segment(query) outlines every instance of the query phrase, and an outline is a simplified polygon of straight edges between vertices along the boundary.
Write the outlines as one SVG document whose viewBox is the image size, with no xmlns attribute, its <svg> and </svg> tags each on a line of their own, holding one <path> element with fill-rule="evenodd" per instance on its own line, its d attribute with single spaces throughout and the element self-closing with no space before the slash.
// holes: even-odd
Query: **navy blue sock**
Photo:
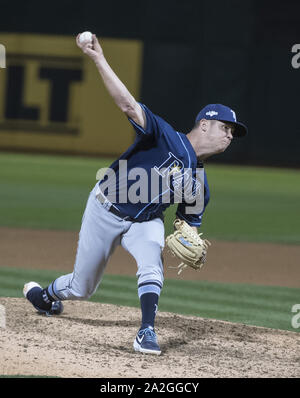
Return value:
<svg viewBox="0 0 300 398">
<path fill-rule="evenodd" d="M 158 303 L 159 295 L 155 293 L 149 292 L 150 293 L 145 293 L 141 295 L 140 300 L 142 315 L 142 324 L 141 329 L 146 328 L 146 327 L 150 326 L 154 328 L 154 323 L 156 314 L 158 307 Z"/>
<path fill-rule="evenodd" d="M 51 301 L 46 298 L 44 294 L 43 294 L 46 289 L 42 290 L 42 289 L 38 287 L 33 287 L 27 294 L 27 299 L 35 306 L 36 306 L 41 309 L 46 311 L 50 310 L 52 305 Z"/>
</svg>

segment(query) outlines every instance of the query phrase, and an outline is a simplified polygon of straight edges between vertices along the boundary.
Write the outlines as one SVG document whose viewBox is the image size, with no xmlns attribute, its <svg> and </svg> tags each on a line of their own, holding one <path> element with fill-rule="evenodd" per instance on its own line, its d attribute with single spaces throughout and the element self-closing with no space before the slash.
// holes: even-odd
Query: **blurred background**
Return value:
<svg viewBox="0 0 300 398">
<path fill-rule="evenodd" d="M 187 132 L 193 125 L 195 116 L 206 103 L 222 103 L 234 108 L 239 119 L 248 125 L 250 133 L 246 139 L 236 142 L 228 152 L 214 158 L 213 162 L 299 167 L 300 163 L 299 151 L 300 139 L 300 114 L 298 110 L 300 86 L 300 70 L 292 66 L 292 58 L 298 56 L 291 51 L 294 44 L 300 43 L 299 19 L 300 3 L 295 0 L 279 1 L 238 0 L 222 1 L 195 0 L 177 1 L 166 0 L 94 1 L 60 1 L 42 2 L 35 0 L 21 1 L 1 0 L 0 43 L 5 45 L 7 52 L 7 68 L 0 71 L 0 148 L 117 156 L 133 141 L 133 133 L 107 96 L 91 62 L 84 58 L 75 44 L 75 36 L 86 29 L 94 32 L 102 41 L 106 56 L 112 67 L 137 98 L 149 106 L 152 111 L 163 117 L 180 131 Z M 294 65 L 298 66 L 296 57 Z"/>
<path fill-rule="evenodd" d="M 0 295 L 22 297 L 20 286 L 28 279 L 28 268 L 32 269 L 30 278 L 42 278 L 41 269 L 48 270 L 43 276 L 45 285 L 53 279 L 53 269 L 72 271 L 81 219 L 89 192 L 96 182 L 97 169 L 107 166 L 133 142 L 135 135 L 125 116 L 119 111 L 107 93 L 92 61 L 76 47 L 75 38 L 79 32 L 92 31 L 99 38 L 108 62 L 134 96 L 180 131 L 187 133 L 193 126 L 196 114 L 208 103 L 222 103 L 234 109 L 238 119 L 248 125 L 249 133 L 244 139 L 235 140 L 225 153 L 209 159 L 205 164 L 211 193 L 211 200 L 203 218 L 202 230 L 213 243 L 206 268 L 201 273 L 185 272 L 172 291 L 172 286 L 161 302 L 162 309 L 292 330 L 290 321 L 292 304 L 299 302 L 300 210 L 300 113 L 299 109 L 300 75 L 300 2 L 295 0 L 214 0 L 184 0 L 74 1 L 0 0 L 0 42 L 6 49 L 6 68 L 0 69 Z M 118 275 L 101 288 L 97 300 L 138 306 L 136 294 L 135 266 L 122 252 L 119 257 L 113 257 L 108 273 Z M 166 233 L 171 233 L 175 207 L 166 211 Z M 176 271 L 170 270 L 169 277 L 178 280 Z M 195 297 L 190 298 L 192 279 Z"/>
</svg>

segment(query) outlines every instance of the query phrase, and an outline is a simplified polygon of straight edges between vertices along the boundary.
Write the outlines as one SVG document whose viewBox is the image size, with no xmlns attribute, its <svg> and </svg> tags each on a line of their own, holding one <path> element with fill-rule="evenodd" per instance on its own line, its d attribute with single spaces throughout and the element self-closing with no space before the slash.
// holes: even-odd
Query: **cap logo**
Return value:
<svg viewBox="0 0 300 398">
<path fill-rule="evenodd" d="M 206 112 L 206 116 L 207 115 L 211 117 L 215 116 L 213 115 L 218 115 L 218 112 L 214 111 L 208 111 L 210 112 Z"/>
<path fill-rule="evenodd" d="M 233 115 L 233 116 L 235 123 L 237 119 L 236 120 L 236 115 L 234 111 L 232 109 L 231 111 Z"/>
</svg>

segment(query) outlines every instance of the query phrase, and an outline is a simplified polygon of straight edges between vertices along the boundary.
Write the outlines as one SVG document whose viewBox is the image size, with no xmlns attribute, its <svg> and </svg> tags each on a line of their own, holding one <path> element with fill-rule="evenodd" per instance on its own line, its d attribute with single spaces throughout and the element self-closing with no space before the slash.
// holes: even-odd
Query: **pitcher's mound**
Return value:
<svg viewBox="0 0 300 398">
<path fill-rule="evenodd" d="M 0 374 L 9 375 L 26 375 L 103 378 L 120 378 L 157 377 L 161 378 L 214 377 L 300 377 L 300 346 L 298 333 L 249 326 L 195 317 L 178 315 L 170 313 L 159 313 L 156 320 L 156 330 L 162 351 L 161 356 L 144 355 L 133 351 L 132 344 L 140 323 L 140 309 L 88 302 L 64 302 L 65 310 L 61 316 L 49 317 L 38 315 L 29 302 L 20 298 L 0 298 L 2 313 L 2 323 L 0 331 L 1 354 L 0 359 Z"/>
</svg>

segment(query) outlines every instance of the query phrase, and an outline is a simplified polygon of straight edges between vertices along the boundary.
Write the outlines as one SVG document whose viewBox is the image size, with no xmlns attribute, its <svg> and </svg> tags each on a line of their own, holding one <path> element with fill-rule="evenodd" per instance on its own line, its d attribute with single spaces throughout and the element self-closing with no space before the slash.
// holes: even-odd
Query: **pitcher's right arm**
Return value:
<svg viewBox="0 0 300 398">
<path fill-rule="evenodd" d="M 92 42 L 87 41 L 79 42 L 79 38 L 80 34 L 78 34 L 76 40 L 78 47 L 95 62 L 95 64 L 101 76 L 107 90 L 117 105 L 126 115 L 143 128 L 146 128 L 146 117 L 143 110 L 139 104 L 114 72 L 106 60 L 101 46 L 96 36 L 94 34 L 93 37 Z"/>
</svg>

